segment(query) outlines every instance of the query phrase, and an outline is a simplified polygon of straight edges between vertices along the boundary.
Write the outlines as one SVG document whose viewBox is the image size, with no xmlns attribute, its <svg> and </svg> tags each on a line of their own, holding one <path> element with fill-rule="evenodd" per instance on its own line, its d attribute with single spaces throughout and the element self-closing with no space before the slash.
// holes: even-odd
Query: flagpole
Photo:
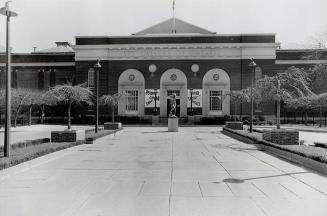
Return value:
<svg viewBox="0 0 327 216">
<path fill-rule="evenodd" d="M 173 0 L 173 34 L 176 33 L 176 29 L 175 14 L 175 0 Z"/>
</svg>

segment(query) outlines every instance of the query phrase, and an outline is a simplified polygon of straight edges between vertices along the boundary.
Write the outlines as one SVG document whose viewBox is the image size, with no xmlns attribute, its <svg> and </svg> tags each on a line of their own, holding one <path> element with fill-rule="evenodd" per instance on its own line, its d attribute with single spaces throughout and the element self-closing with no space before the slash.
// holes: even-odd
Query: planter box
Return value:
<svg viewBox="0 0 327 216">
<path fill-rule="evenodd" d="M 274 143 L 282 145 L 298 145 L 299 143 L 299 132 L 295 130 L 276 129 L 272 129 L 274 130 L 263 130 L 263 137 L 262 135 L 263 140 Z"/>
<path fill-rule="evenodd" d="M 243 130 L 243 122 L 226 122 L 226 128 L 232 129 L 235 130 Z"/>
<path fill-rule="evenodd" d="M 159 115 L 153 115 L 152 118 L 152 125 L 158 125 L 159 123 Z"/>
<path fill-rule="evenodd" d="M 122 127 L 122 123 L 118 122 L 117 123 L 113 123 L 107 122 L 108 123 L 104 123 L 104 130 L 112 130 L 121 129 Z"/>
<path fill-rule="evenodd" d="M 314 142 L 314 144 L 316 147 L 327 148 L 327 143 L 318 142 Z"/>
<path fill-rule="evenodd" d="M 81 140 L 85 141 L 85 130 L 67 130 L 65 131 L 51 131 L 51 142 L 75 142 Z"/>
<path fill-rule="evenodd" d="M 168 131 L 171 132 L 178 132 L 178 118 L 168 118 Z"/>
</svg>

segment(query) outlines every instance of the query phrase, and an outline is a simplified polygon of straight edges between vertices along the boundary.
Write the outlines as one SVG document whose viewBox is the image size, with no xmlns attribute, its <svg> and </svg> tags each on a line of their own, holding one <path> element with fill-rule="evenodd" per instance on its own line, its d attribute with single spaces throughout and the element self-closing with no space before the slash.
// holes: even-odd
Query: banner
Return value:
<svg viewBox="0 0 327 216">
<path fill-rule="evenodd" d="M 202 106 L 202 89 L 193 89 L 192 100 L 192 107 L 195 108 L 201 108 Z M 187 107 L 191 107 L 191 92 L 192 91 L 188 90 L 188 100 Z"/>
<path fill-rule="evenodd" d="M 155 106 L 155 90 L 153 89 L 146 89 L 145 92 L 145 107 L 148 108 L 154 108 Z M 159 99 L 160 91 L 158 88 L 157 92 L 156 103 L 157 108 L 161 107 L 160 106 L 160 101 Z"/>
</svg>

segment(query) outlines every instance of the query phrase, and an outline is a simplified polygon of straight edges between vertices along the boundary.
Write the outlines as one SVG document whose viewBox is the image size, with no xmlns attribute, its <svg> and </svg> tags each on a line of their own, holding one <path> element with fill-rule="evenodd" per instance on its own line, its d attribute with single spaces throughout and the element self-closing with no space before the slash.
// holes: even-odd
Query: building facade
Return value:
<svg viewBox="0 0 327 216">
<path fill-rule="evenodd" d="M 43 90 L 57 84 L 73 81 L 77 83 L 88 83 L 89 87 L 94 87 L 94 71 L 93 66 L 98 58 L 102 67 L 100 72 L 99 87 L 100 95 L 106 94 L 123 93 L 125 97 L 119 102 L 118 115 L 143 116 L 152 115 L 157 111 L 161 118 L 167 117 L 169 110 L 169 100 L 172 93 L 177 95 L 177 116 L 186 117 L 190 115 L 201 116 L 221 116 L 233 114 L 249 115 L 249 106 L 244 104 L 238 109 L 240 113 L 235 113 L 229 97 L 224 97 L 225 93 L 231 90 L 238 90 L 248 87 L 251 82 L 251 71 L 249 67 L 250 59 L 254 58 L 258 66 L 255 71 L 254 77 L 259 78 L 265 75 L 272 75 L 291 66 L 308 67 L 316 63 L 311 60 L 303 60 L 300 53 L 307 51 L 292 50 L 279 50 L 280 44 L 275 41 L 275 34 L 254 34 L 220 35 L 177 19 L 175 21 L 176 31 L 172 34 L 171 29 L 173 19 L 164 22 L 128 36 L 114 37 L 89 37 L 77 36 L 74 47 L 64 43 L 57 43 L 57 47 L 28 54 L 13 54 L 13 87 L 38 89 Z M 276 107 L 269 105 L 260 108 L 262 115 L 273 115 Z M 1 82 L 3 82 L 5 56 L 0 54 Z"/>
</svg>

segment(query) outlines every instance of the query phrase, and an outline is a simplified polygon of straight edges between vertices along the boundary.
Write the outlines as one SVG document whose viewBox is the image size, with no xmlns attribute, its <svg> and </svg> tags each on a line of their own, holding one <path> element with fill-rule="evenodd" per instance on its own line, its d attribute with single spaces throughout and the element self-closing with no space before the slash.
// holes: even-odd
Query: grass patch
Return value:
<svg viewBox="0 0 327 216">
<path fill-rule="evenodd" d="M 252 134 L 247 131 L 243 130 L 234 130 L 226 128 L 223 129 L 226 130 L 232 133 L 251 139 L 257 143 L 262 145 L 266 145 L 274 148 L 292 153 L 308 158 L 312 159 L 319 162 L 326 163 L 327 165 L 327 149 L 319 147 L 302 145 L 281 145 L 269 142 L 262 140 L 262 134 L 257 132 L 253 132 Z"/>
<path fill-rule="evenodd" d="M 0 160 L 0 170 L 3 169 L 16 165 L 29 160 L 57 151 L 65 149 L 71 147 L 79 145 L 84 144 L 83 140 L 78 142 L 70 143 L 46 143 L 38 145 L 32 145 L 24 147 L 13 149 L 11 149 L 11 156 L 9 157 L 3 157 L 3 152 L 1 153 Z"/>
</svg>

